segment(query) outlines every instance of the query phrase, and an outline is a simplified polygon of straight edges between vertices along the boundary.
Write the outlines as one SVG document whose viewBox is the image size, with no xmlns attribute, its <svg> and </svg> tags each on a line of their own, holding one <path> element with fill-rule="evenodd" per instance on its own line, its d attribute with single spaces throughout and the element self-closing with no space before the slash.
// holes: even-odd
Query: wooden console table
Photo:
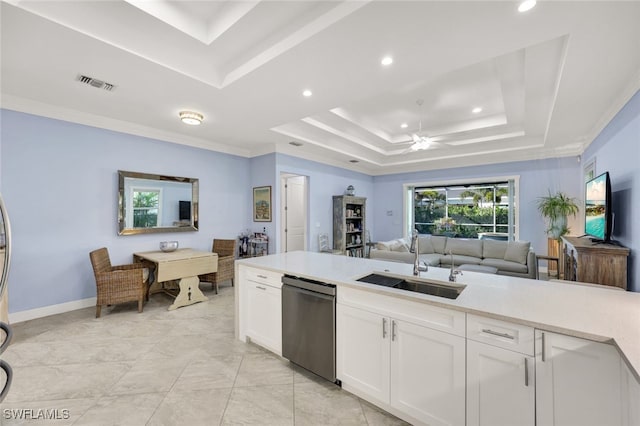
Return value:
<svg viewBox="0 0 640 426">
<path fill-rule="evenodd" d="M 625 247 L 608 244 L 594 243 L 588 238 L 566 237 L 562 237 L 564 244 L 563 257 L 565 280 L 584 282 L 618 287 L 627 290 L 627 260 L 630 250 Z"/>
<path fill-rule="evenodd" d="M 150 293 L 166 291 L 163 283 L 174 280 L 179 280 L 179 291 L 173 303 L 168 310 L 174 310 L 180 307 L 208 300 L 199 288 L 199 275 L 216 272 L 218 268 L 218 255 L 215 253 L 184 248 L 171 252 L 156 251 L 133 253 L 134 262 L 148 261 L 156 264 L 155 276 L 149 290 Z"/>
</svg>

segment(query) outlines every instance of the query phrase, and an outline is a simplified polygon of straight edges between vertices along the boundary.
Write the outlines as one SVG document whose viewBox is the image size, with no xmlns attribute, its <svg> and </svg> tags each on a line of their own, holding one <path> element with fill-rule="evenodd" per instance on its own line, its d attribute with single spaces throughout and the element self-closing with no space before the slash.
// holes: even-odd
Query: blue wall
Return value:
<svg viewBox="0 0 640 426">
<path fill-rule="evenodd" d="M 308 221 L 309 227 L 308 238 L 309 250 L 318 251 L 318 234 L 327 233 L 332 244 L 333 227 L 332 196 L 344 194 L 346 187 L 353 184 L 356 196 L 367 197 L 366 216 L 366 227 L 371 230 L 375 227 L 375 220 L 373 216 L 375 203 L 373 177 L 368 175 L 291 156 L 282 154 L 276 154 L 276 161 L 275 178 L 279 181 L 281 173 L 287 173 L 308 176 L 309 204 Z M 280 232 L 280 223 L 278 219 L 276 230 Z"/>
<path fill-rule="evenodd" d="M 156 250 L 161 240 L 178 240 L 181 246 L 210 250 L 213 237 L 234 238 L 247 227 L 250 216 L 249 193 L 251 185 L 248 159 L 26 114 L 1 110 L 1 171 L 2 193 L 11 220 L 13 241 L 12 263 L 9 280 L 10 313 L 88 298 L 95 296 L 95 283 L 88 256 L 89 251 L 104 246 L 108 247 L 113 264 L 130 263 L 132 252 Z M 117 236 L 117 172 L 123 170 L 198 178 L 200 182 L 200 231 L 126 236 Z"/>
<path fill-rule="evenodd" d="M 156 249 L 161 240 L 176 239 L 182 246 L 209 250 L 212 237 L 234 238 L 244 230 L 258 231 L 265 227 L 272 240 L 270 253 L 279 252 L 279 181 L 281 173 L 300 174 L 309 177 L 309 250 L 317 250 L 317 234 L 332 233 L 331 195 L 342 194 L 349 184 L 354 185 L 357 195 L 367 197 L 367 222 L 374 241 L 402 236 L 402 184 L 502 176 L 520 176 L 520 239 L 531 241 L 536 251 L 546 253 L 545 225 L 536 208 L 536 199 L 550 191 L 561 190 L 577 198 L 583 197 L 582 166 L 573 158 L 552 159 L 390 175 L 375 177 L 282 154 L 271 154 L 249 159 L 7 110 L 0 110 L 0 181 L 3 196 L 11 217 L 13 236 L 12 268 L 9 279 L 11 313 L 94 297 L 95 284 L 87 252 L 102 246 L 108 247 L 114 264 L 130 262 L 132 252 Z M 200 232 L 128 236 L 117 236 L 117 169 L 200 178 Z M 640 227 L 634 224 L 631 207 L 638 207 L 640 198 L 640 173 L 638 169 L 640 130 L 640 95 L 636 94 L 582 156 L 586 161 L 595 156 L 598 173 L 608 169 L 612 177 L 616 214 L 615 238 L 632 250 L 630 266 L 631 288 L 640 292 L 637 250 L 640 246 Z M 256 223 L 252 221 L 252 186 L 272 185 L 273 221 Z M 570 222 L 573 234 L 582 234 L 582 217 Z"/>
<path fill-rule="evenodd" d="M 423 183 L 509 176 L 519 176 L 519 220 L 520 228 L 519 239 L 531 242 L 536 253 L 546 254 L 547 248 L 546 224 L 537 209 L 537 198 L 557 191 L 562 191 L 575 198 L 580 199 L 582 190 L 580 165 L 574 156 L 565 158 L 541 160 L 459 168 L 381 176 L 376 177 L 374 181 L 376 200 L 375 204 L 376 208 L 373 213 L 375 224 L 372 235 L 372 240 L 387 240 L 403 236 L 403 183 Z M 582 220 L 570 218 L 569 225 L 574 235 L 582 233 Z"/>
<path fill-rule="evenodd" d="M 615 215 L 614 222 L 613 238 L 632 250 L 629 259 L 629 286 L 632 291 L 640 292 L 640 262 L 638 254 L 640 247 L 640 226 L 638 222 L 640 206 L 640 92 L 639 90 L 585 151 L 583 157 L 588 162 L 594 157 L 596 161 L 596 174 L 609 171 L 612 187 L 613 210 Z"/>
</svg>

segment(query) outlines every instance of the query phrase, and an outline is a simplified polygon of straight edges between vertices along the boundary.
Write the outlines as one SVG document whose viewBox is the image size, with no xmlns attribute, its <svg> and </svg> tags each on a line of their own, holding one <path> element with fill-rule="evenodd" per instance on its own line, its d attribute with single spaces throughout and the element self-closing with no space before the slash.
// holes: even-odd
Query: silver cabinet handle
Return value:
<svg viewBox="0 0 640 426">
<path fill-rule="evenodd" d="M 269 278 L 267 276 L 258 274 L 257 277 L 260 278 L 265 279 Z"/>
<path fill-rule="evenodd" d="M 541 334 L 541 341 L 542 339 L 541 347 L 542 345 L 541 352 L 541 361 L 544 362 L 546 361 L 545 348 L 545 334 L 543 331 Z"/>
<path fill-rule="evenodd" d="M 526 357 L 524 358 L 525 374 L 525 387 L 528 387 L 529 385 L 529 375 L 528 358 Z"/>
<path fill-rule="evenodd" d="M 494 331 L 490 329 L 482 329 L 482 332 L 485 333 L 497 336 L 502 337 L 513 340 L 515 339 L 515 337 L 507 333 L 502 333 Z"/>
<path fill-rule="evenodd" d="M 382 335 L 384 340 L 386 338 L 387 334 L 387 320 L 388 319 L 384 318 L 382 320 L 382 330 L 383 334 Z"/>
<path fill-rule="evenodd" d="M 396 321 L 394 320 L 392 320 L 392 336 L 391 340 L 394 341 L 395 341 L 396 335 L 396 326 L 397 328 Z"/>
<path fill-rule="evenodd" d="M 263 286 L 256 285 L 256 288 L 262 290 L 266 290 L 266 287 L 261 287 Z"/>
</svg>

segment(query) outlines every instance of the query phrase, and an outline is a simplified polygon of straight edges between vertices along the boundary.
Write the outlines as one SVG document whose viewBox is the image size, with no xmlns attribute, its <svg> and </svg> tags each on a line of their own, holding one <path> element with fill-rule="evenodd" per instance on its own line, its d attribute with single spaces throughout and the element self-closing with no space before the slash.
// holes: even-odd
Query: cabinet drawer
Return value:
<svg viewBox="0 0 640 426">
<path fill-rule="evenodd" d="M 500 320 L 467 313 L 467 338 L 476 341 L 507 349 L 531 356 L 534 356 L 534 329 L 531 327 Z"/>
<path fill-rule="evenodd" d="M 248 267 L 244 267 L 246 279 L 253 282 L 262 284 L 277 288 L 281 288 L 282 286 L 281 279 L 283 274 L 267 270 L 259 269 Z"/>
<path fill-rule="evenodd" d="M 385 316 L 389 316 L 412 323 L 463 337 L 465 336 L 465 313 L 463 312 L 405 299 L 363 290 L 341 287 L 337 290 L 337 302 L 343 304 L 381 314 Z"/>
</svg>

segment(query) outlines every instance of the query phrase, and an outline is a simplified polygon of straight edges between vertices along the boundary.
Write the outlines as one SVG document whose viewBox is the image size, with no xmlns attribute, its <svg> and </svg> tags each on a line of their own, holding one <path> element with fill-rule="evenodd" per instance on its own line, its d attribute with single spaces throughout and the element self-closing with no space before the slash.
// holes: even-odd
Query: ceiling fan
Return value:
<svg viewBox="0 0 640 426">
<path fill-rule="evenodd" d="M 431 148 L 443 146 L 443 144 L 435 141 L 428 136 L 421 136 L 422 132 L 422 128 L 421 117 L 419 123 L 419 128 L 418 133 L 414 133 L 411 135 L 413 143 L 408 150 L 411 152 L 413 152 L 421 150 L 425 150 Z M 416 102 L 419 107 L 422 107 L 424 100 L 419 98 Z"/>
</svg>

